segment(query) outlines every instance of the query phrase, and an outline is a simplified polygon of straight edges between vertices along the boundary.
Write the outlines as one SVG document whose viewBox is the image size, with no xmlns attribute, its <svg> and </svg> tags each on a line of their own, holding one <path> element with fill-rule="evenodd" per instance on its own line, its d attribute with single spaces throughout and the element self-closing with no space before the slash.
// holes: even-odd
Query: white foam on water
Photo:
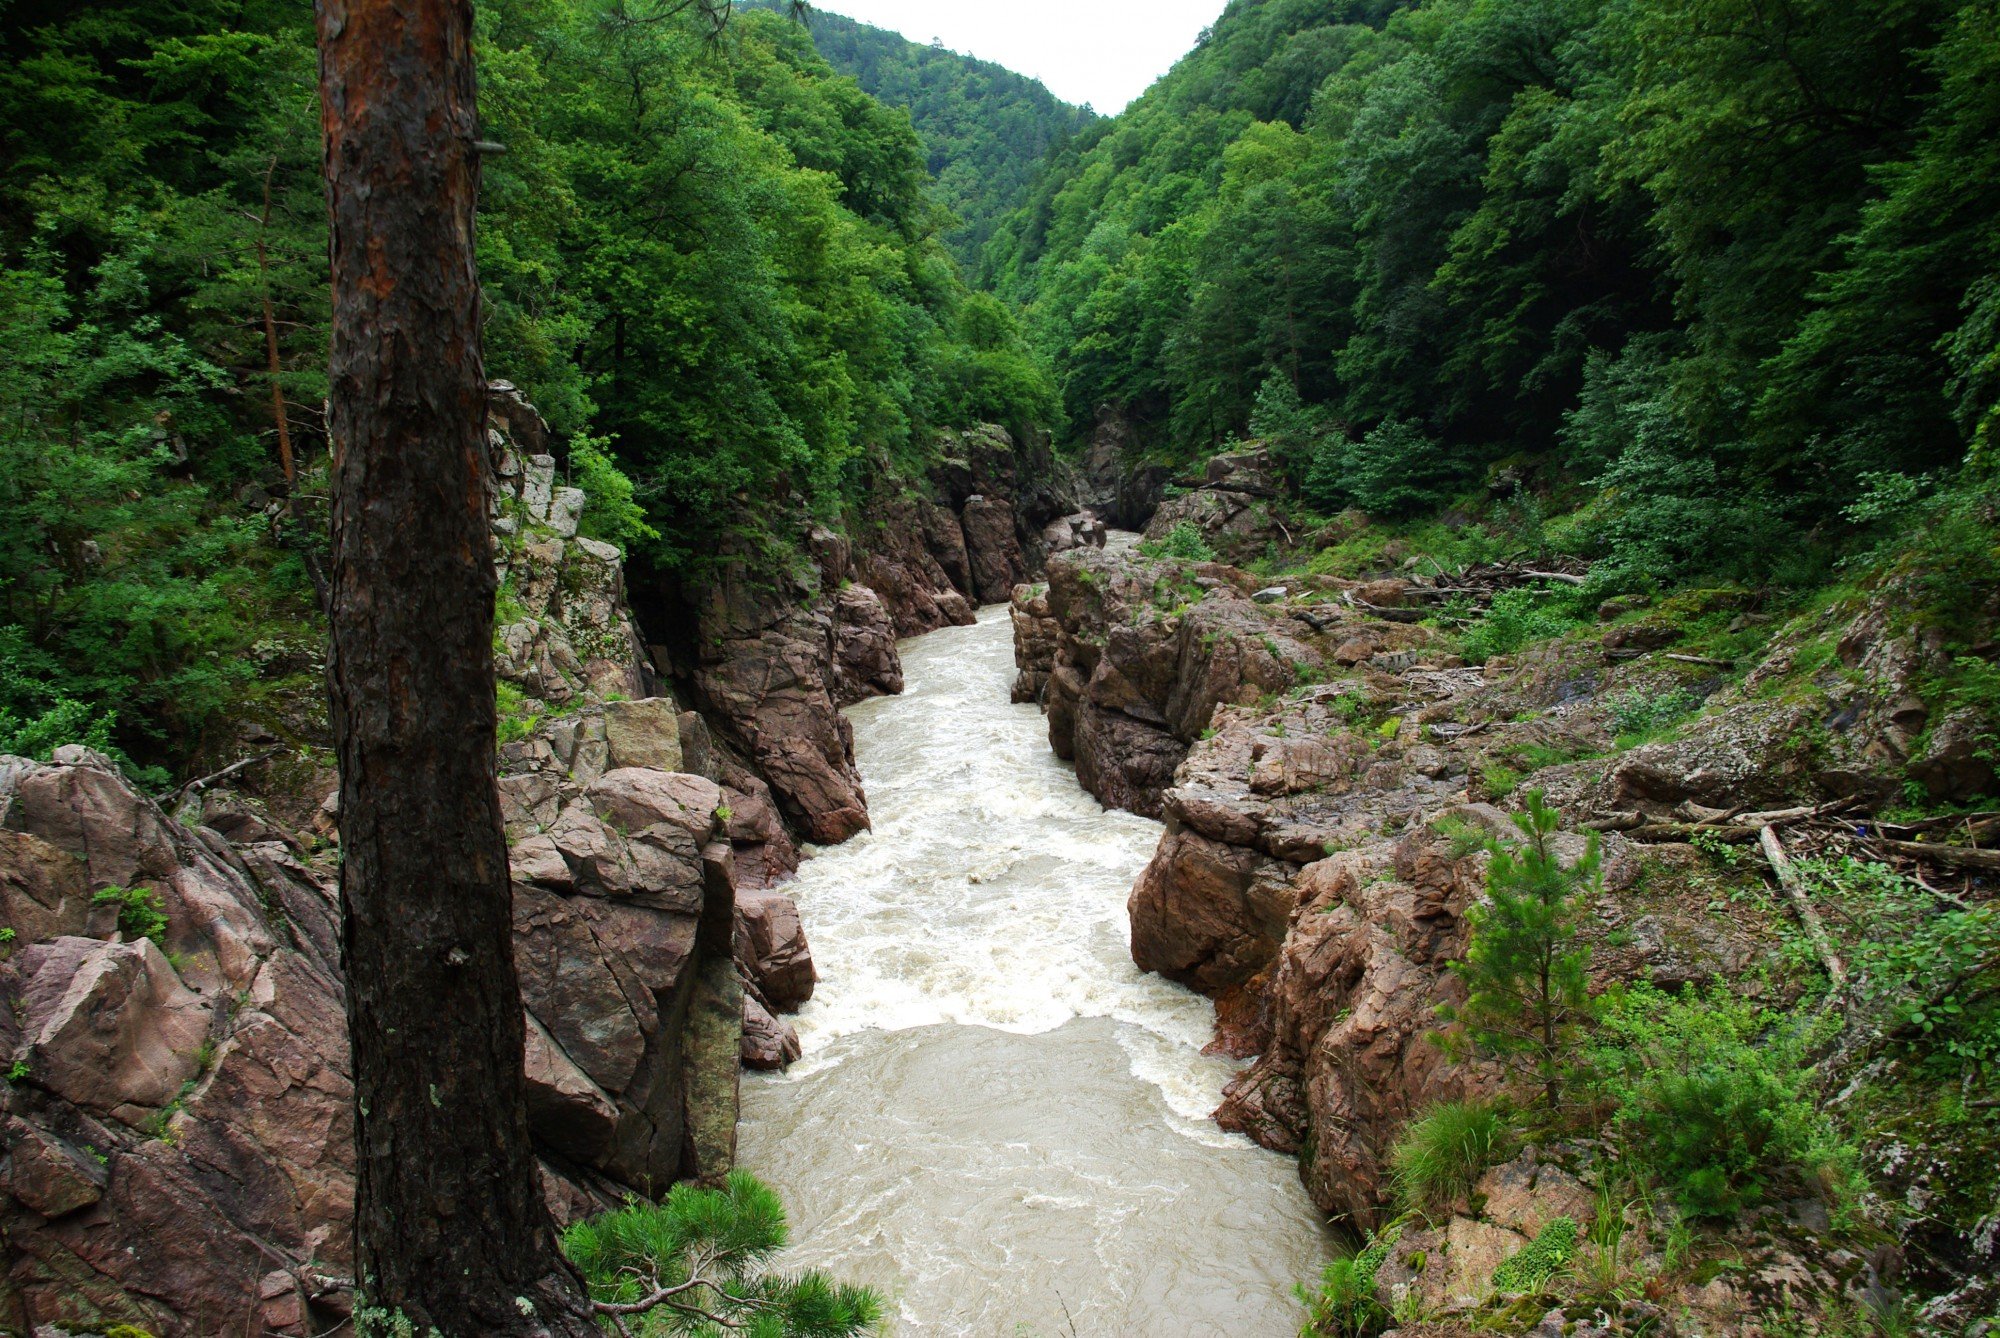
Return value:
<svg viewBox="0 0 2000 1338">
<path fill-rule="evenodd" d="M 796 1022 L 805 1055 L 785 1074 L 746 1080 L 740 1158 L 785 1193 L 799 1230 L 789 1259 L 883 1286 L 905 1333 L 1254 1334 L 1295 1332 L 1300 1315 L 1288 1287 L 1315 1272 L 1325 1244 L 1291 1163 L 1222 1131 L 1208 1118 L 1236 1065 L 1201 1052 L 1214 1028 L 1210 1002 L 1131 964 L 1125 899 L 1163 831 L 1159 823 L 1097 805 L 1050 750 L 1040 710 L 1007 701 L 1014 670 L 1008 610 L 988 607 L 975 623 L 902 643 L 906 693 L 849 709 L 874 828 L 840 846 L 814 850 L 788 891 L 797 899 L 821 980 Z"/>
</svg>

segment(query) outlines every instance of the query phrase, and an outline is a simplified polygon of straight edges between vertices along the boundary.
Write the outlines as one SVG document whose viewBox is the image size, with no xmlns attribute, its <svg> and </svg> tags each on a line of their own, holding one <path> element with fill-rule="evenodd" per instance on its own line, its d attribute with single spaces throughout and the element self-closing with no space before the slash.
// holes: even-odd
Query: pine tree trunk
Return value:
<svg viewBox="0 0 2000 1338">
<path fill-rule="evenodd" d="M 496 584 L 488 528 L 484 398 L 473 238 L 478 169 L 469 0 L 320 0 L 318 15 L 333 292 L 329 419 L 334 452 L 331 702 L 341 781 L 343 948 L 357 1113 L 356 1260 L 358 1289 L 370 1307 L 404 1314 L 421 1334 L 595 1335 L 579 1285 L 560 1257 L 538 1188 L 524 1111 L 523 1017 L 512 953 L 508 861 L 496 790 L 492 624 Z"/>
</svg>

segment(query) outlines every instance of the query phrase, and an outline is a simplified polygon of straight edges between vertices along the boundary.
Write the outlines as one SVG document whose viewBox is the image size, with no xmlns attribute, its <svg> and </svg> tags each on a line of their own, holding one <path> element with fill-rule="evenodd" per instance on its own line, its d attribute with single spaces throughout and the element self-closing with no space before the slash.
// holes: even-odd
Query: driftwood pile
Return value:
<svg viewBox="0 0 2000 1338">
<path fill-rule="evenodd" d="M 1469 621 L 1475 612 L 1487 608 L 1497 593 L 1529 585 L 1551 583 L 1582 587 L 1588 571 L 1567 558 L 1544 568 L 1517 562 L 1496 562 L 1471 564 L 1454 571 L 1436 571 L 1427 575 L 1412 575 L 1407 586 L 1399 591 L 1399 605 L 1392 606 L 1373 603 L 1356 591 L 1344 597 L 1353 608 L 1388 621 L 1411 623 L 1434 617 L 1447 621 Z M 1448 613 L 1443 610 L 1455 603 L 1467 613 Z"/>
</svg>

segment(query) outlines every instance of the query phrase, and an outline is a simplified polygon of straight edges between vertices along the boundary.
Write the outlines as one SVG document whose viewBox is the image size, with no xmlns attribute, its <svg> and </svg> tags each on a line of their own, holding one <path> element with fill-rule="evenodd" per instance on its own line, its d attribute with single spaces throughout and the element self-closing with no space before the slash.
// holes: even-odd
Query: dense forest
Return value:
<svg viewBox="0 0 2000 1338">
<path fill-rule="evenodd" d="M 1014 208 L 1050 151 L 1097 120 L 1090 110 L 1064 104 L 1037 81 L 988 62 L 930 45 L 829 12 L 812 12 L 807 20 L 817 50 L 832 66 L 882 103 L 907 110 L 927 150 L 927 165 L 936 182 L 937 195 L 959 221 L 946 235 L 948 244 L 970 271 L 1001 216 Z M 756 0 L 783 11 L 785 0 Z"/>
<path fill-rule="evenodd" d="M 1875 530 L 1900 527 L 1991 439 L 2000 389 L 2000 10 L 1987 0 L 1927 0 L 1860 6 L 1823 0 L 1268 0 L 1233 4 L 1194 51 L 1127 111 L 1072 140 L 986 248 L 985 281 L 1025 308 L 1036 345 L 1053 362 L 1074 436 L 1107 410 L 1131 419 L 1155 455 L 1186 461 L 1250 431 L 1274 439 L 1306 497 L 1329 514 L 1351 504 L 1379 516 L 1422 514 L 1456 499 L 1501 464 L 1531 465 L 1535 491 L 1572 516 L 1553 538 L 1638 581 L 1717 576 L 1813 581 Z"/>
<path fill-rule="evenodd" d="M 309 677 L 325 507 L 326 232 L 310 11 L 290 3 L 120 1 L 98 5 L 12 3 L 0 22 L 0 406 L 7 465 L 0 473 L 0 751 L 35 754 L 80 737 L 154 765 L 186 759 L 208 727 L 292 667 Z M 490 141 L 478 235 L 488 374 L 518 383 L 567 441 L 567 469 L 594 497 L 590 527 L 666 571 L 700 561 L 721 529 L 759 524 L 746 499 L 790 492 L 829 513 L 876 462 L 922 464 L 934 425 L 1040 421 L 1050 397 L 1003 304 L 967 289 L 940 235 L 947 225 L 909 121 L 830 69 L 799 24 L 766 11 L 742 13 L 715 39 L 687 14 L 651 21 L 629 6 L 592 0 L 498 0 L 478 6 L 481 116 Z"/>
</svg>

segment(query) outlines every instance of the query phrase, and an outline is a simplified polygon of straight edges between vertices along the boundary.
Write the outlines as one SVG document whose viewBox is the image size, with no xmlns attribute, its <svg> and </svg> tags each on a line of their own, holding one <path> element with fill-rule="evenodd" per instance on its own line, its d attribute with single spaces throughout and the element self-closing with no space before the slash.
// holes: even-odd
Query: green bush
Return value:
<svg viewBox="0 0 2000 1338">
<path fill-rule="evenodd" d="M 869 1288 L 834 1283 L 814 1272 L 788 1278 L 762 1273 L 762 1266 L 787 1243 L 788 1233 L 784 1209 L 776 1194 L 749 1173 L 734 1170 L 719 1191 L 680 1183 L 659 1203 L 634 1200 L 621 1209 L 574 1224 L 562 1235 L 562 1250 L 584 1275 L 594 1301 L 633 1305 L 668 1289 L 681 1289 L 626 1324 L 640 1338 L 745 1330 L 761 1338 L 836 1338 L 868 1332 L 882 1318 L 882 1299 Z"/>
<path fill-rule="evenodd" d="M 1160 539 L 1141 544 L 1140 549 L 1143 556 L 1156 559 L 1172 559 L 1191 562 L 1207 562 L 1215 560 L 1216 552 L 1198 525 L 1191 521 L 1181 521 Z"/>
<path fill-rule="evenodd" d="M 1443 1103 L 1406 1125 L 1393 1146 L 1389 1158 L 1398 1197 L 1406 1208 L 1427 1212 L 1442 1210 L 1470 1191 L 1477 1178 L 1492 1163 L 1505 1135 L 1505 1124 L 1494 1104 L 1475 1099 Z"/>
<path fill-rule="evenodd" d="M 1654 1173 L 1690 1218 L 1726 1218 L 1759 1201 L 1774 1182 L 1792 1177 L 1838 1191 L 1851 1174 L 1852 1154 L 1811 1099 L 1805 1034 L 1785 1019 L 1718 986 L 1706 992 L 1670 995 L 1643 983 L 1624 992 L 1605 1010 L 1594 1063 L 1628 1156 Z"/>
<path fill-rule="evenodd" d="M 1684 687 L 1655 692 L 1632 689 L 1608 700 L 1614 732 L 1621 737 L 1649 735 L 1663 729 L 1699 709 L 1702 698 Z"/>
<path fill-rule="evenodd" d="M 1529 643 L 1563 635 L 1586 622 L 1573 608 L 1573 599 L 1548 590 L 1523 587 L 1497 592 L 1487 610 L 1465 632 L 1465 657 L 1478 663 L 1497 655 L 1511 654 Z"/>
<path fill-rule="evenodd" d="M 1379 1235 L 1371 1234 L 1362 1250 L 1352 1256 L 1334 1260 L 1323 1269 L 1318 1289 L 1297 1286 L 1294 1293 L 1306 1307 L 1309 1315 L 1301 1330 L 1301 1338 L 1363 1338 L 1381 1332 L 1390 1317 L 1376 1299 L 1377 1275 L 1402 1231 L 1394 1224 Z"/>
<path fill-rule="evenodd" d="M 1579 1225 L 1574 1219 L 1559 1217 L 1547 1223 L 1530 1244 L 1501 1263 L 1493 1274 L 1492 1285 L 1496 1291 L 1504 1293 L 1538 1292 L 1569 1265 L 1577 1253 Z"/>
<path fill-rule="evenodd" d="M 1306 476 L 1303 495 L 1310 504 L 1330 514 L 1351 506 L 1377 517 L 1406 517 L 1441 506 L 1465 485 L 1463 463 L 1415 424 L 1391 417 L 1355 443 L 1335 436 L 1324 440 L 1314 449 L 1312 465 Z"/>
<path fill-rule="evenodd" d="M 146 938 L 163 947 L 168 923 L 159 894 L 148 888 L 109 886 L 93 894 L 93 905 L 117 905 L 119 930 L 129 939 Z"/>
<path fill-rule="evenodd" d="M 1577 1028 L 1591 1016 L 1588 982 L 1589 948 L 1579 941 L 1580 924 L 1601 887 L 1599 846 L 1593 832 L 1580 858 L 1565 866 L 1554 845 L 1559 818 L 1539 789 L 1526 795 L 1526 811 L 1513 819 L 1521 838 L 1518 843 L 1493 840 L 1487 875 L 1487 902 L 1468 911 L 1471 936 L 1465 960 L 1451 965 L 1468 987 L 1467 1001 L 1446 1016 L 1464 1023 L 1469 1041 L 1503 1060 L 1519 1075 L 1537 1082 L 1547 1106 L 1556 1105 Z"/>
</svg>

